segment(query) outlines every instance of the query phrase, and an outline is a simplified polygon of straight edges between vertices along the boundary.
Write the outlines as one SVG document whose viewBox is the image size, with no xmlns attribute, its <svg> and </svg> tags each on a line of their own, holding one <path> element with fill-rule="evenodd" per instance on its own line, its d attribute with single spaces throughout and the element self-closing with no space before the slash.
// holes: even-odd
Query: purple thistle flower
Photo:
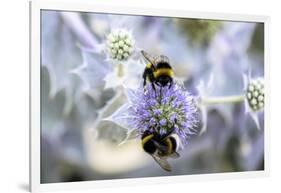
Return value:
<svg viewBox="0 0 281 193">
<path fill-rule="evenodd" d="M 189 136 L 195 133 L 195 128 L 198 122 L 198 112 L 197 107 L 195 103 L 194 97 L 187 92 L 187 91 L 176 83 L 171 86 L 171 88 L 165 87 L 160 88 L 157 85 L 154 91 L 151 85 L 147 85 L 146 89 L 140 88 L 134 92 L 134 94 L 129 96 L 130 106 L 128 114 L 130 114 L 131 119 L 129 122 L 131 123 L 131 127 L 135 128 L 140 136 L 144 131 L 148 130 L 157 132 L 163 135 L 169 132 L 173 131 L 173 133 L 177 134 L 181 140 L 182 144 L 186 144 Z"/>
</svg>

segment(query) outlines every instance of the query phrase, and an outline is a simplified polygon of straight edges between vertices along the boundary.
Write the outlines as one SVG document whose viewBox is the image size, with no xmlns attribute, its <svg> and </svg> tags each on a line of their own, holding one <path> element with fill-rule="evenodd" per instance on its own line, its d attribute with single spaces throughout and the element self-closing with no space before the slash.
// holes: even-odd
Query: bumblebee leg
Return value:
<svg viewBox="0 0 281 193">
<path fill-rule="evenodd" d="M 161 83 L 157 81 L 155 81 L 155 84 L 160 87 L 162 87 Z"/>
<path fill-rule="evenodd" d="M 145 69 L 145 70 L 142 77 L 143 77 L 143 86 L 145 90 L 147 78 L 147 69 Z"/>
<path fill-rule="evenodd" d="M 152 87 L 155 92 L 156 92 L 156 88 L 155 87 L 154 82 L 151 82 Z"/>
<path fill-rule="evenodd" d="M 174 79 L 170 78 L 169 89 L 170 89 L 173 84 L 173 80 Z"/>
<path fill-rule="evenodd" d="M 165 134 L 161 136 L 161 139 L 164 139 L 170 135 L 175 131 L 175 128 L 172 129 Z"/>
<path fill-rule="evenodd" d="M 162 86 L 160 86 L 160 103 L 162 100 Z"/>
<path fill-rule="evenodd" d="M 146 85 L 146 78 L 144 78 L 143 85 L 144 88 Z"/>
</svg>

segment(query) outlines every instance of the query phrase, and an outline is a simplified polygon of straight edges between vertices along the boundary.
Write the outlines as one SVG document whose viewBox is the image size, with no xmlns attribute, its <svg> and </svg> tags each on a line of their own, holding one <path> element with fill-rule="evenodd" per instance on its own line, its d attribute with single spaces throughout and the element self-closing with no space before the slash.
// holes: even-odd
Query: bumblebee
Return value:
<svg viewBox="0 0 281 193">
<path fill-rule="evenodd" d="M 155 84 L 159 86 L 164 87 L 167 85 L 171 86 L 173 82 L 173 77 L 174 73 L 171 66 L 170 66 L 168 57 L 163 55 L 161 55 L 157 57 L 153 57 L 151 56 L 146 52 L 142 50 L 141 53 L 147 62 L 147 63 L 146 67 L 143 73 L 143 77 L 144 81 L 143 85 L 144 87 L 146 86 L 146 82 L 147 80 L 151 82 L 153 89 L 155 90 Z"/>
<path fill-rule="evenodd" d="M 142 138 L 142 146 L 145 152 L 151 155 L 154 159 L 160 166 L 163 169 L 167 171 L 171 171 L 171 167 L 167 160 L 167 158 L 177 158 L 181 156 L 177 153 L 177 152 L 179 145 L 179 140 L 177 135 L 176 134 L 172 134 L 171 132 L 167 134 L 162 136 L 156 132 L 152 132 L 147 130 L 143 133 Z"/>
</svg>

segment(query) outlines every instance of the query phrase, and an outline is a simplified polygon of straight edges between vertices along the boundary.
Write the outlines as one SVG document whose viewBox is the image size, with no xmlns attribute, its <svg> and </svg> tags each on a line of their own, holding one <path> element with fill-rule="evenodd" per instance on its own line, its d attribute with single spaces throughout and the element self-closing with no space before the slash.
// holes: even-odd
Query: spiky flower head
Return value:
<svg viewBox="0 0 281 193">
<path fill-rule="evenodd" d="M 184 88 L 175 83 L 169 88 L 168 86 L 162 88 L 157 86 L 156 85 L 155 91 L 150 84 L 147 86 L 145 92 L 143 88 L 141 88 L 137 91 L 135 95 L 135 99 L 131 105 L 130 116 L 131 114 L 133 118 L 132 122 L 137 131 L 141 134 L 147 130 L 158 133 L 161 135 L 171 132 L 173 132 L 177 134 L 181 140 L 182 144 L 186 144 L 188 137 L 196 132 L 196 126 L 198 122 L 197 107 L 195 103 L 194 97 L 187 92 Z"/>
<path fill-rule="evenodd" d="M 132 54 L 134 50 L 135 42 L 132 33 L 128 31 L 125 29 L 116 29 L 112 31 L 111 32 L 107 37 L 107 42 L 106 44 L 107 50 L 111 58 L 119 61 L 123 61 L 128 59 Z"/>
<path fill-rule="evenodd" d="M 247 90 L 246 91 L 246 96 L 248 104 L 252 111 L 256 112 L 262 110 L 264 107 L 264 82 L 263 78 L 256 78 L 258 79 L 253 79 L 248 82 Z"/>
<path fill-rule="evenodd" d="M 265 87 L 264 82 L 264 78 L 262 77 L 252 78 L 251 76 L 251 72 L 249 69 L 248 74 L 243 74 L 244 85 L 245 95 L 244 99 L 245 109 L 245 113 L 248 113 L 252 118 L 256 124 L 258 129 L 260 129 L 260 125 L 258 115 L 262 113 L 263 113 L 265 102 L 265 98 L 264 91 Z"/>
</svg>

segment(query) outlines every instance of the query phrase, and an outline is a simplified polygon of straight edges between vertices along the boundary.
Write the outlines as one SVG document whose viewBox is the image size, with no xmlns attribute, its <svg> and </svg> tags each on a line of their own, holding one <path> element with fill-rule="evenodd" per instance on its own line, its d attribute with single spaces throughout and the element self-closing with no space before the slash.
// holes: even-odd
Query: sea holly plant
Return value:
<svg viewBox="0 0 281 193">
<path fill-rule="evenodd" d="M 244 82 L 245 97 L 244 100 L 245 108 L 245 112 L 249 114 L 255 122 L 257 126 L 258 129 L 260 129 L 260 125 L 259 123 L 258 116 L 264 109 L 265 100 L 264 89 L 265 91 L 264 84 L 264 79 L 263 77 L 251 78 L 251 76 L 250 71 L 247 76 L 245 75 L 243 76 Z"/>
<path fill-rule="evenodd" d="M 74 96 L 79 89 L 73 87 L 77 82 L 74 77 L 68 72 L 77 66 L 81 60 L 81 56 L 79 50 L 75 42 L 82 42 L 72 32 L 72 28 L 64 24 L 64 19 L 59 13 L 55 12 L 49 12 L 43 11 L 42 14 L 42 67 L 47 68 L 50 78 L 50 90 L 48 95 L 50 99 L 54 99 L 60 91 L 64 91 L 66 98 L 64 106 L 64 113 L 65 115 L 69 114 L 73 106 Z"/>
<path fill-rule="evenodd" d="M 143 70 L 143 63 L 140 62 L 140 50 L 152 51 L 159 53 L 175 56 L 173 59 L 174 63 L 177 67 L 175 70 L 180 78 L 185 79 L 190 72 L 187 68 L 188 64 L 193 62 L 187 62 L 186 60 L 182 60 L 182 56 L 189 54 L 189 57 L 194 54 L 184 52 L 186 49 L 186 44 L 182 35 L 177 32 L 177 30 L 172 23 L 167 23 L 165 19 L 153 20 L 155 19 L 143 17 L 142 19 L 136 19 L 130 16 L 119 16 L 118 19 L 116 17 L 104 16 L 102 18 L 95 16 L 90 21 L 94 35 L 98 37 L 97 45 L 91 46 L 95 49 L 88 49 L 89 53 L 94 52 L 103 56 L 105 61 L 112 67 L 103 78 L 97 81 L 105 81 L 105 89 L 116 89 L 124 84 L 128 87 L 136 87 L 141 80 L 141 74 Z M 153 25 L 154 27 L 143 28 L 144 25 Z M 94 79 L 89 77 L 84 79 Z M 88 85 L 95 83 L 89 82 Z M 168 25 L 170 27 L 164 27 Z M 104 29 L 101 31 L 98 29 Z"/>
<path fill-rule="evenodd" d="M 162 87 L 156 86 L 154 90 L 150 83 L 145 89 L 142 87 L 135 89 L 126 88 L 126 94 L 128 102 L 123 105 L 113 114 L 105 119 L 105 120 L 114 122 L 120 126 L 128 129 L 128 134 L 134 133 L 136 137 L 142 135 L 147 130 L 163 134 L 171 132 L 176 133 L 181 140 L 182 147 L 187 144 L 190 136 L 196 133 L 197 125 L 199 121 L 198 116 L 198 111 L 195 98 L 179 84 L 175 83 L 170 87 Z"/>
<path fill-rule="evenodd" d="M 243 130 L 252 124 L 243 125 L 247 114 L 252 117 L 258 128 L 263 128 L 258 122 L 265 105 L 264 82 L 262 77 L 252 77 L 248 75 L 244 77 L 244 90 L 241 74 L 251 67 L 255 68 L 255 74 L 263 74 L 263 56 L 250 50 L 254 42 L 252 38 L 258 24 L 243 22 L 222 22 L 196 26 L 200 29 L 191 34 L 194 27 L 186 28 L 188 35 L 182 32 L 174 19 L 157 17 L 115 15 L 87 13 L 42 11 L 42 64 L 41 85 L 44 96 L 42 100 L 42 110 L 45 116 L 42 117 L 42 146 L 49 163 L 63 160 L 72 161 L 71 155 L 84 167 L 91 157 L 98 158 L 90 146 L 102 142 L 106 144 L 110 143 L 107 149 L 101 149 L 102 153 L 108 150 L 135 146 L 142 153 L 140 144 L 138 140 L 128 143 L 121 147 L 115 147 L 119 143 L 123 143 L 131 139 L 138 139 L 145 130 L 154 131 L 163 134 L 172 132 L 179 136 L 182 148 L 189 143 L 188 151 L 181 152 L 181 161 L 177 162 L 179 168 L 187 170 L 191 167 L 193 160 L 212 152 L 217 146 L 228 149 L 225 144 L 234 135 L 243 143 L 254 144 L 256 139 L 252 138 L 252 132 L 258 133 L 260 139 L 256 146 L 248 145 L 251 149 L 260 151 L 256 165 L 252 161 L 258 154 L 254 151 L 250 154 L 248 149 L 242 144 L 243 150 L 243 155 L 249 157 L 250 166 L 257 165 L 263 157 L 263 131 Z M 142 85 L 142 74 L 146 64 L 142 63 L 140 56 L 140 50 L 144 50 L 153 55 L 166 55 L 170 60 L 170 64 L 174 72 L 174 83 L 170 88 L 156 86 L 154 91 L 148 82 L 146 89 Z M 196 84 L 208 76 L 212 71 L 216 80 L 203 85 L 202 89 L 198 93 L 194 89 Z M 200 46 L 192 44 L 193 40 L 207 40 L 208 44 L 200 42 Z M 192 142 L 189 137 L 200 132 L 206 135 L 197 137 Z M 208 85 L 214 86 L 212 92 L 208 92 Z M 214 159 L 219 161 L 221 156 L 214 155 Z M 246 115 L 243 114 L 243 104 L 245 108 Z M 45 167 L 48 172 L 51 167 Z M 48 144 L 52 145 L 51 152 Z M 201 26 L 207 30 L 200 30 Z M 208 113 L 211 117 L 207 120 Z M 141 163 L 147 163 L 141 159 Z M 132 170 L 137 171 L 135 166 Z"/>
<path fill-rule="evenodd" d="M 113 67 L 112 71 L 106 75 L 104 79 L 106 83 L 105 85 L 105 89 L 111 88 L 115 88 L 120 87 L 123 83 L 131 87 L 135 85 L 139 80 L 140 74 L 142 70 L 143 66 L 139 61 L 137 52 L 138 48 L 136 47 L 135 40 L 133 33 L 127 29 L 123 28 L 116 28 L 111 31 L 106 37 L 104 45 L 104 50 L 106 54 L 106 59 Z"/>
<path fill-rule="evenodd" d="M 250 68 L 253 61 L 252 54 L 249 50 L 251 46 L 251 41 L 256 25 L 253 23 L 240 23 L 230 22 L 223 24 L 221 30 L 216 33 L 214 37 L 210 42 L 207 51 L 204 56 L 206 65 L 205 68 L 209 68 L 209 71 L 205 74 L 201 72 L 195 77 L 201 77 L 196 81 L 199 82 L 197 89 L 198 90 L 199 106 L 201 110 L 203 127 L 200 132 L 201 134 L 205 132 L 207 128 L 207 119 L 208 111 L 215 110 L 219 112 L 223 117 L 227 126 L 230 127 L 234 124 L 233 113 L 235 105 L 226 105 L 225 103 L 233 103 L 231 104 L 242 102 L 245 98 L 245 85 L 243 89 L 243 80 L 241 75 Z M 204 99 L 204 103 L 200 100 Z M 217 100 L 222 99 L 224 100 Z"/>
<path fill-rule="evenodd" d="M 198 87 L 199 94 L 198 99 L 198 104 L 201 111 L 202 112 L 203 126 L 200 133 L 202 134 L 206 131 L 207 123 L 207 110 L 208 106 L 220 104 L 232 104 L 237 103 L 244 102 L 245 109 L 245 113 L 250 115 L 254 121 L 258 129 L 260 129 L 260 123 L 259 125 L 258 115 L 263 112 L 264 108 L 265 95 L 264 94 L 264 77 L 251 78 L 250 73 L 247 75 L 243 74 L 244 89 L 242 93 L 237 95 L 227 96 L 223 96 L 209 97 L 204 92 L 211 86 L 205 86 L 202 81 Z M 212 84 L 212 79 L 213 75 L 211 75 L 209 80 L 209 84 Z"/>
<path fill-rule="evenodd" d="M 140 37 L 136 38 L 131 30 L 121 25 L 119 26 L 114 25 L 114 28 L 110 27 L 111 28 L 101 40 L 100 46 L 101 50 L 98 54 L 104 57 L 104 61 L 110 64 L 112 68 L 106 73 L 103 80 L 105 81 L 105 89 L 111 88 L 123 92 L 122 86 L 137 89 L 136 87 L 141 81 L 141 74 L 144 64 L 140 62 L 139 53 L 139 49 L 137 46 L 136 39 L 140 41 Z M 201 133 L 206 132 L 207 116 L 207 107 L 212 105 L 219 104 L 240 102 L 246 99 L 244 95 L 223 97 L 210 97 L 199 92 L 197 104 L 203 115 L 203 129 L 201 129 Z M 238 34 L 245 34 L 246 37 L 251 36 L 254 26 L 242 25 L 237 27 L 237 28 L 234 34 L 225 33 L 225 38 L 228 40 L 234 41 Z M 219 61 L 221 67 L 226 61 L 232 61 L 230 57 L 236 54 L 240 57 L 245 56 L 235 46 L 233 49 L 228 50 L 228 52 L 223 54 L 223 60 Z M 169 132 L 164 129 L 166 123 L 172 124 L 168 118 L 165 119 L 157 120 L 151 119 L 151 121 L 159 122 L 158 128 L 163 127 L 158 131 L 161 133 Z M 120 113 L 126 106 L 122 106 L 121 110 L 119 109 L 109 117 L 105 118 L 103 114 L 99 116 L 103 119 L 108 120 L 121 124 L 112 117 L 119 119 L 118 113 Z M 243 48 L 248 47 L 248 44 L 244 44 Z M 259 99 L 254 99 L 250 105 Z M 160 114 L 163 114 L 162 109 L 160 109 Z M 217 61 L 209 60 L 213 63 Z M 259 103 L 260 107 L 264 103 Z M 112 107 L 108 106 L 109 110 Z M 175 124 L 176 128 L 179 125 Z M 126 124 L 125 128 L 128 129 Z M 83 70 L 87 72 L 87 69 Z M 254 116 L 254 113 L 250 114 Z M 135 133 L 134 131 L 129 133 Z M 123 113 L 122 116 L 124 118 Z"/>
<path fill-rule="evenodd" d="M 104 36 L 91 48 L 87 47 L 86 48 L 82 47 L 83 51 L 88 53 L 88 55 L 98 55 L 96 61 L 97 65 L 91 65 L 91 61 L 84 60 L 83 64 L 76 69 L 72 70 L 75 72 L 83 79 L 88 81 L 85 82 L 86 85 L 95 85 L 99 82 L 104 82 L 104 89 L 114 89 L 119 87 L 123 84 L 126 84 L 127 86 L 131 86 L 135 85 L 135 81 L 139 81 L 141 70 L 143 66 L 139 63 L 138 52 L 135 50 L 138 50 L 137 46 L 135 42 L 135 38 L 132 31 L 122 25 L 119 26 L 116 24 L 112 26 L 111 25 L 109 31 L 105 32 Z M 104 67 L 99 67 L 99 65 L 105 65 L 109 67 L 106 73 L 103 73 L 103 78 L 94 79 L 93 77 L 97 77 L 93 73 L 97 72 L 98 74 L 100 69 L 104 69 Z M 93 72 L 92 73 L 82 73 L 86 71 Z M 85 65 L 87 63 L 90 65 Z"/>
<path fill-rule="evenodd" d="M 133 19 L 124 17 L 121 24 L 115 24 L 111 23 L 107 31 L 104 31 L 103 37 L 89 31 L 81 18 L 76 13 L 63 13 L 62 17 L 69 28 L 75 35 L 79 41 L 76 49 L 80 48 L 82 59 L 82 63 L 79 67 L 74 65 L 69 71 L 80 76 L 83 83 L 81 90 L 88 92 L 89 91 L 99 89 L 104 81 L 104 89 L 110 88 L 117 92 L 124 92 L 123 85 L 126 89 L 131 88 L 140 90 L 137 86 L 141 83 L 141 73 L 143 72 L 144 64 L 140 62 L 138 42 L 142 43 L 142 39 L 137 32 L 135 35 L 131 29 L 136 29 L 127 25 L 123 25 L 128 21 Z M 230 103 L 244 101 L 246 105 L 246 111 L 250 113 L 254 119 L 256 123 L 258 123 L 255 115 L 259 112 L 263 110 L 264 101 L 264 94 L 258 90 L 261 84 L 259 79 L 259 86 L 255 87 L 255 81 L 247 89 L 248 93 L 237 96 L 219 97 L 209 97 L 207 93 L 200 92 L 196 99 L 192 100 L 196 107 L 201 109 L 203 119 L 202 122 L 206 127 L 207 119 L 207 107 L 216 104 Z M 210 43 L 212 45 L 228 45 L 229 49 L 227 52 L 222 52 L 220 57 L 215 57 L 222 59 L 218 61 L 213 58 L 209 59 L 210 63 L 219 63 L 215 66 L 225 66 L 226 61 L 232 61 L 231 56 L 236 55 L 240 58 L 244 57 L 244 52 L 249 44 L 241 45 L 231 44 L 238 41 L 234 38 L 240 37 L 245 36 L 246 39 L 251 36 L 254 26 L 246 25 L 237 25 L 233 33 L 228 32 L 234 30 L 223 30 L 220 32 L 224 38 Z M 191 124 L 188 129 L 183 129 L 188 126 L 182 122 L 185 119 L 176 116 L 184 115 L 184 113 L 176 114 L 176 108 L 171 108 L 167 106 L 156 106 L 153 110 L 155 116 L 158 114 L 163 117 L 151 117 L 151 124 L 155 121 L 155 126 L 159 131 L 157 132 L 163 133 L 167 132 L 174 127 L 176 133 L 181 136 L 193 133 L 192 128 L 195 126 Z M 171 89 L 163 88 L 163 94 L 178 94 L 171 91 L 178 91 L 183 88 L 177 82 Z M 116 118 L 120 112 L 119 108 L 112 116 L 105 118 L 103 113 L 99 113 L 101 119 L 105 119 L 110 120 L 119 124 Z M 172 40 L 167 47 L 170 48 L 174 45 L 178 48 L 180 41 L 177 41 L 169 34 L 164 41 Z M 177 49 L 162 49 L 169 52 L 162 54 L 172 55 L 174 59 L 179 58 Z M 161 36 L 161 30 L 156 31 L 151 32 L 147 31 L 145 38 L 157 34 L 156 38 Z M 134 122 L 130 127 L 139 131 L 144 131 Z M 175 71 L 182 66 L 186 66 L 185 61 L 180 65 L 173 66 Z M 221 71 L 215 70 L 215 74 L 225 74 Z M 182 100 L 173 95 L 174 100 Z M 210 46 L 211 51 L 217 50 Z M 181 47 L 181 50 L 186 50 L 186 47 Z M 108 110 L 113 108 L 111 106 L 107 106 Z M 201 133 L 207 130 L 203 127 Z M 130 97 L 126 103 L 130 104 Z M 164 42 L 161 47 L 165 48 Z M 149 94 L 149 85 L 147 92 Z M 121 110 L 126 107 L 122 106 Z M 177 33 L 176 37 L 180 36 Z M 125 128 L 128 128 L 128 124 Z"/>
<path fill-rule="evenodd" d="M 157 86 L 155 91 L 150 84 L 145 88 L 141 87 L 137 89 L 133 89 L 125 88 L 127 98 L 127 102 L 118 109 L 111 115 L 103 120 L 107 121 L 111 121 L 120 126 L 128 130 L 128 136 L 122 143 L 129 139 L 139 137 L 147 130 L 148 130 L 162 134 L 173 132 L 177 134 L 181 139 L 182 147 L 188 143 L 188 138 L 192 135 L 197 133 L 198 124 L 199 122 L 199 108 L 202 114 L 202 121 L 203 126 L 200 132 L 201 134 L 206 131 L 207 115 L 207 108 L 212 105 L 223 104 L 232 104 L 244 102 L 245 106 L 245 113 L 249 113 L 255 122 L 259 130 L 260 128 L 258 117 L 258 113 L 262 112 L 264 107 L 264 82 L 262 77 L 252 79 L 248 76 L 244 78 L 245 88 L 241 94 L 230 96 L 222 96 L 210 97 L 199 91 L 199 96 L 193 96 L 188 93 L 183 86 L 175 82 L 170 89 L 168 86 L 162 87 Z M 201 85 L 200 89 L 205 88 Z M 211 79 L 209 82 L 212 83 Z"/>
</svg>

